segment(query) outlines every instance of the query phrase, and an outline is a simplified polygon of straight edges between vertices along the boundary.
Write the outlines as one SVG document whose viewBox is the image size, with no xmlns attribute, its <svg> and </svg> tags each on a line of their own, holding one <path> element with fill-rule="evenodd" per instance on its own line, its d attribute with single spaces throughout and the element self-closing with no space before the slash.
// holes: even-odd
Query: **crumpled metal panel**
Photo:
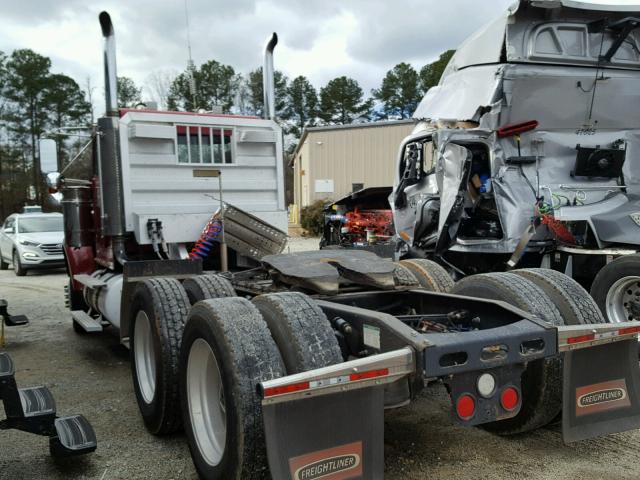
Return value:
<svg viewBox="0 0 640 480">
<path fill-rule="evenodd" d="M 414 113 L 413 117 L 419 119 L 462 121 L 479 121 L 478 109 L 488 106 L 494 102 L 500 84 L 502 65 L 487 65 L 471 69 L 467 69 L 450 74 L 439 86 L 430 88 Z"/>
</svg>

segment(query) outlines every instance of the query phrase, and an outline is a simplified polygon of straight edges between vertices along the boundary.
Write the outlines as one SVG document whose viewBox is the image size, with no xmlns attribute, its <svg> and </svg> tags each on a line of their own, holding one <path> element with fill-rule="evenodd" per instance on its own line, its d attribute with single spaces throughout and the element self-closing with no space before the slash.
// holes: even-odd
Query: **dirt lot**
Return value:
<svg viewBox="0 0 640 480">
<path fill-rule="evenodd" d="M 63 299 L 63 288 L 68 279 L 64 272 L 32 273 L 19 279 L 10 271 L 0 271 L 0 297 L 8 299 L 11 312 L 27 314 L 32 323 L 28 326 L 8 330 L 7 350 L 16 362 L 18 383 L 23 386 L 45 384 L 55 395 L 59 414 L 82 413 L 94 424 L 99 442 L 98 451 L 85 458 L 66 463 L 55 463 L 48 457 L 47 439 L 9 430 L 0 432 L 0 479 L 188 479 L 196 478 L 183 434 L 158 439 L 146 433 L 138 413 L 132 388 L 127 350 L 121 347 L 113 334 L 79 335 L 74 333 Z M 386 417 L 385 451 L 387 479 L 510 479 L 514 478 L 595 480 L 603 478 L 640 479 L 637 455 L 640 444 L 640 432 L 620 434 L 567 447 L 562 444 L 559 428 L 555 426 L 517 438 L 499 438 L 480 429 L 465 429 L 452 426 L 448 416 L 448 397 L 442 388 L 429 391 L 410 407 L 388 413 Z M 298 240 L 292 250 L 316 246 L 316 241 Z"/>
</svg>

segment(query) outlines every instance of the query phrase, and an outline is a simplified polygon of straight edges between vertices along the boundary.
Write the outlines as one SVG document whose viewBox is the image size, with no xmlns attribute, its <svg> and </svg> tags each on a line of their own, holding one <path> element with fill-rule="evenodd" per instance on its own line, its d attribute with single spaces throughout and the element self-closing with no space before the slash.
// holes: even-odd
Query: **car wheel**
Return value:
<svg viewBox="0 0 640 480">
<path fill-rule="evenodd" d="M 14 272 L 16 276 L 25 276 L 26 274 L 26 270 L 23 266 L 20 261 L 19 256 L 17 251 L 14 251 L 13 254 L 13 259 L 12 257 Z"/>
</svg>

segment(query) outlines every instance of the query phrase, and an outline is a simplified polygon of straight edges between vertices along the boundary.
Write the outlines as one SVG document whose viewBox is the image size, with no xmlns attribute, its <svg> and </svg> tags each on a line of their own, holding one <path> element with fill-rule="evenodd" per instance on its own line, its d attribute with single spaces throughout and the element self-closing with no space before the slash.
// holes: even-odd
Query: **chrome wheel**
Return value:
<svg viewBox="0 0 640 480">
<path fill-rule="evenodd" d="M 638 313 L 640 309 L 640 277 L 636 276 L 627 276 L 619 279 L 612 285 L 607 294 L 606 301 L 606 314 L 610 321 L 617 323 L 640 319 L 640 315 Z"/>
<path fill-rule="evenodd" d="M 197 338 L 193 343 L 188 358 L 186 380 L 187 400 L 193 433 L 199 450 L 202 456 L 209 465 L 214 466 L 219 464 L 223 456 L 225 449 L 227 427 L 226 408 L 221 373 L 216 358 L 209 344 L 201 338 Z"/>
<path fill-rule="evenodd" d="M 146 313 L 141 309 L 137 314 L 135 321 L 134 344 L 134 355 L 138 386 L 145 403 L 150 404 L 153 400 L 156 388 L 156 362 L 151 323 Z"/>
</svg>

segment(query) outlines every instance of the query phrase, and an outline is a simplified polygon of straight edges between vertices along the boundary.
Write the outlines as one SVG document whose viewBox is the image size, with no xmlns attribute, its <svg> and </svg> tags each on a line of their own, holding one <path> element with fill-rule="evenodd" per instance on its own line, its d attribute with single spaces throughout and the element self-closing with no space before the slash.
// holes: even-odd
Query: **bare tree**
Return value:
<svg viewBox="0 0 640 480">
<path fill-rule="evenodd" d="M 144 87 L 150 94 L 152 100 L 158 103 L 158 108 L 165 111 L 168 107 L 168 99 L 171 86 L 178 74 L 178 72 L 174 70 L 155 70 L 147 76 Z"/>
<path fill-rule="evenodd" d="M 96 87 L 92 85 L 90 76 L 87 76 L 84 85 L 86 100 L 90 107 L 90 118 L 92 126 L 94 122 L 94 108 L 93 99 L 94 101 L 93 92 Z"/>
</svg>

